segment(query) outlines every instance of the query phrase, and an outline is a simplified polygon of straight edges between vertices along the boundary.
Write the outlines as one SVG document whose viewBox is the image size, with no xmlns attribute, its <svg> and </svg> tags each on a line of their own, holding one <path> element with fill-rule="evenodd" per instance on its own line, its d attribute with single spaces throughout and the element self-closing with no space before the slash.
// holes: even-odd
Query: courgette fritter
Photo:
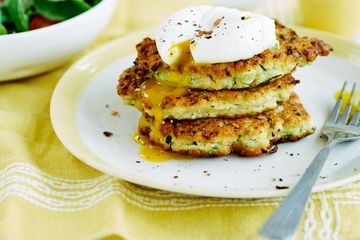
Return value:
<svg viewBox="0 0 360 240">
<path fill-rule="evenodd" d="M 131 105 L 136 105 L 140 111 L 144 111 L 149 115 L 163 118 L 164 119 L 192 119 L 220 117 L 235 117 L 255 115 L 262 112 L 272 110 L 276 108 L 278 102 L 287 101 L 295 85 L 299 82 L 289 75 L 279 78 L 267 84 L 263 84 L 254 88 L 237 90 L 218 90 L 212 91 L 206 90 L 190 89 L 178 87 L 170 87 L 157 82 L 156 79 L 147 80 L 138 87 L 132 87 L 131 85 L 136 86 L 136 80 L 134 77 L 134 68 L 130 68 L 121 76 L 124 77 L 123 82 L 129 85 L 124 97 L 126 102 Z M 125 77 L 130 75 L 130 79 Z"/>
<path fill-rule="evenodd" d="M 139 85 L 143 81 L 154 77 L 161 82 L 167 85 L 197 89 L 217 90 L 222 89 L 239 89 L 253 87 L 289 73 L 293 72 L 297 66 L 303 66 L 315 60 L 319 56 L 327 56 L 332 49 L 329 45 L 315 38 L 303 37 L 298 36 L 295 31 L 276 22 L 276 35 L 280 45 L 279 49 L 268 49 L 261 53 L 249 59 L 226 63 L 208 64 L 196 64 L 191 62 L 173 67 L 168 65 L 162 61 L 157 49 L 155 41 L 149 38 L 146 38 L 136 46 L 138 55 L 134 63 L 135 72 L 139 81 Z M 120 89 L 122 84 L 120 80 Z"/>
<path fill-rule="evenodd" d="M 166 150 L 196 156 L 219 156 L 228 154 L 233 152 L 245 156 L 258 156 L 264 153 L 268 154 L 276 152 L 277 148 L 276 144 L 281 142 L 296 141 L 314 132 L 315 128 L 308 113 L 302 105 L 297 95 L 293 93 L 288 102 L 281 103 L 275 110 L 254 116 L 250 117 L 243 117 L 231 119 L 225 118 L 208 118 L 193 120 L 167 120 L 162 122 L 158 130 L 153 123 L 153 118 L 144 114 L 142 118 L 139 122 L 139 132 L 143 135 L 149 138 L 152 143 L 160 146 Z"/>
</svg>

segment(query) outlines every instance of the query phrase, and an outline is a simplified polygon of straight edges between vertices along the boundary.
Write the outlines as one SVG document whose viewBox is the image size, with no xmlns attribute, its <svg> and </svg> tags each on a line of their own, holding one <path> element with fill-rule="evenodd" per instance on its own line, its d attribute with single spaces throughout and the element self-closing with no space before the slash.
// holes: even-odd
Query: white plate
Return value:
<svg viewBox="0 0 360 240">
<path fill-rule="evenodd" d="M 90 165 L 104 172 L 131 182 L 155 188 L 184 193 L 209 196 L 244 198 L 253 198 L 282 196 L 287 194 L 288 189 L 278 190 L 276 186 L 288 186 L 292 188 L 318 151 L 325 143 L 325 139 L 320 139 L 320 129 L 334 103 L 334 94 L 341 86 L 344 80 L 359 83 L 360 69 L 360 46 L 337 38 L 331 35 L 305 29 L 297 28 L 302 34 L 318 36 L 333 45 L 336 50 L 330 57 L 320 58 L 311 65 L 297 70 L 294 76 L 302 81 L 295 89 L 318 127 L 316 133 L 298 142 L 281 144 L 277 153 L 267 156 L 248 158 L 232 155 L 216 158 L 205 158 L 193 160 L 175 160 L 159 163 L 145 161 L 139 155 L 139 147 L 133 140 L 133 135 L 137 128 L 137 123 L 140 113 L 132 107 L 124 105 L 116 93 L 117 80 L 120 73 L 134 61 L 134 46 L 143 37 L 147 36 L 150 32 L 134 34 L 117 40 L 99 49 L 85 57 L 77 63 L 63 76 L 54 93 L 51 105 L 51 115 L 54 128 L 61 141 L 74 155 Z M 319 191 L 344 185 L 360 179 L 360 141 L 339 145 L 331 154 L 313 191 Z M 111 131 L 114 135 L 108 138 L 103 135 L 103 131 Z M 120 117 L 111 116 L 111 111 L 119 111 Z"/>
</svg>

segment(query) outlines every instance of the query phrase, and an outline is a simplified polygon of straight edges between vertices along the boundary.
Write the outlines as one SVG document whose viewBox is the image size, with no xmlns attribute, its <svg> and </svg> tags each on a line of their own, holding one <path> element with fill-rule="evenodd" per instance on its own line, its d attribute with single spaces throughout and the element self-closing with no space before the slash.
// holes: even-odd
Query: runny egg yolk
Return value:
<svg viewBox="0 0 360 240">
<path fill-rule="evenodd" d="M 173 59 L 172 62 L 171 67 L 175 67 L 177 66 L 189 64 L 194 62 L 193 56 L 192 56 L 190 48 L 191 48 L 190 40 L 185 41 L 181 42 L 180 42 L 171 46 L 169 50 L 169 54 L 171 59 Z"/>
<path fill-rule="evenodd" d="M 159 82 L 155 79 L 152 79 L 145 82 L 141 85 L 141 91 L 145 100 L 150 102 L 152 107 L 149 112 L 155 120 L 156 128 L 159 129 L 161 123 L 164 118 L 164 111 L 162 107 L 162 103 L 164 99 L 166 96 L 170 96 L 174 97 L 183 95 L 187 90 L 185 89 L 187 88 L 177 87 L 173 87 L 165 85 Z"/>
<path fill-rule="evenodd" d="M 173 96 L 180 96 L 186 92 L 186 88 L 173 87 L 167 86 L 158 82 L 156 79 L 152 79 L 143 83 L 141 86 L 141 91 L 145 100 L 149 101 L 152 107 L 148 113 L 150 113 L 154 119 L 153 123 L 154 127 L 151 133 L 153 138 L 166 138 L 166 136 L 163 136 L 160 131 L 161 125 L 164 118 L 164 112 L 161 105 L 165 97 L 170 95 Z M 161 147 L 153 145 L 147 138 L 142 136 L 138 133 L 135 133 L 134 138 L 135 141 L 140 144 L 140 156 L 145 159 L 151 161 L 156 162 L 160 162 L 173 159 L 190 159 L 191 157 L 166 151 L 161 148 Z M 146 121 L 142 115 L 139 125 L 143 126 L 145 121 Z"/>
</svg>

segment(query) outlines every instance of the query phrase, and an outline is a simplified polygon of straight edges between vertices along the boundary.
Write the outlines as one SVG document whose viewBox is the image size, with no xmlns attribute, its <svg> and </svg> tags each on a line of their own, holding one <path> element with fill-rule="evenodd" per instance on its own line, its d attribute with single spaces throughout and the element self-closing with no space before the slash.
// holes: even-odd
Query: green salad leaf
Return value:
<svg viewBox="0 0 360 240">
<path fill-rule="evenodd" d="M 93 6 L 99 3 L 102 0 L 0 0 L 0 35 L 5 34 L 9 34 L 19 32 L 28 31 L 30 22 L 33 17 L 40 16 L 48 20 L 57 22 L 58 21 L 63 21 L 78 15 L 88 10 Z"/>
<path fill-rule="evenodd" d="M 6 17 L 2 15 L 4 15 L 3 10 L 4 12 L 4 4 L 0 2 L 0 23 L 6 22 L 5 21 L 4 17 Z"/>
<path fill-rule="evenodd" d="M 5 7 L 5 2 L 0 2 L 0 35 L 7 34 L 8 32 L 7 28 L 4 25 L 5 22 L 8 21 L 7 13 Z"/>
<path fill-rule="evenodd" d="M 7 28 L 6 30 L 5 26 L 3 26 L 0 22 L 0 35 L 8 34 L 7 33 Z"/>
<path fill-rule="evenodd" d="M 85 0 L 86 2 L 92 6 L 93 6 L 97 5 L 100 1 L 101 3 L 101 0 Z"/>
<path fill-rule="evenodd" d="M 31 0 L 8 0 L 6 5 L 9 16 L 9 17 L 14 24 L 17 32 L 21 32 L 29 30 L 29 18 L 31 14 L 31 6 L 33 5 L 33 1 Z"/>
<path fill-rule="evenodd" d="M 2 3 L 0 3 L 0 35 L 7 34 L 13 31 L 14 31 L 14 27 L 10 25 L 10 27 L 8 23 L 10 21 L 7 10 L 5 3 L 5 2 Z"/>
<path fill-rule="evenodd" d="M 91 8 L 91 6 L 83 0 L 61 0 L 63 1 L 55 0 L 50 1 L 48 0 L 34 0 L 34 3 L 36 11 L 41 15 L 50 20 L 59 21 L 66 20 L 73 17 L 78 15 L 86 11 Z"/>
</svg>

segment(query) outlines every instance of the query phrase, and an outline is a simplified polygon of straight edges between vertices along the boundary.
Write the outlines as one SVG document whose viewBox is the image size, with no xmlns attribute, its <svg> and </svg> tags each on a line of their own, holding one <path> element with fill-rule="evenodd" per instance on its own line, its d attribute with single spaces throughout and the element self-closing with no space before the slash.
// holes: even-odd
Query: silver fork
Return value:
<svg viewBox="0 0 360 240">
<path fill-rule="evenodd" d="M 347 141 L 351 141 L 360 139 L 360 128 L 359 124 L 360 114 L 360 99 L 356 110 L 350 121 L 349 120 L 356 84 L 353 85 L 350 98 L 343 113 L 339 115 L 341 106 L 343 101 L 345 88 L 347 83 L 345 82 L 338 97 L 335 105 L 330 116 L 326 121 L 322 129 L 322 133 L 328 138 L 328 142 L 326 146 L 321 149 L 294 188 L 260 230 L 258 234 L 271 239 L 286 239 L 294 234 L 302 216 L 311 191 L 330 152 L 336 144 Z"/>
</svg>

